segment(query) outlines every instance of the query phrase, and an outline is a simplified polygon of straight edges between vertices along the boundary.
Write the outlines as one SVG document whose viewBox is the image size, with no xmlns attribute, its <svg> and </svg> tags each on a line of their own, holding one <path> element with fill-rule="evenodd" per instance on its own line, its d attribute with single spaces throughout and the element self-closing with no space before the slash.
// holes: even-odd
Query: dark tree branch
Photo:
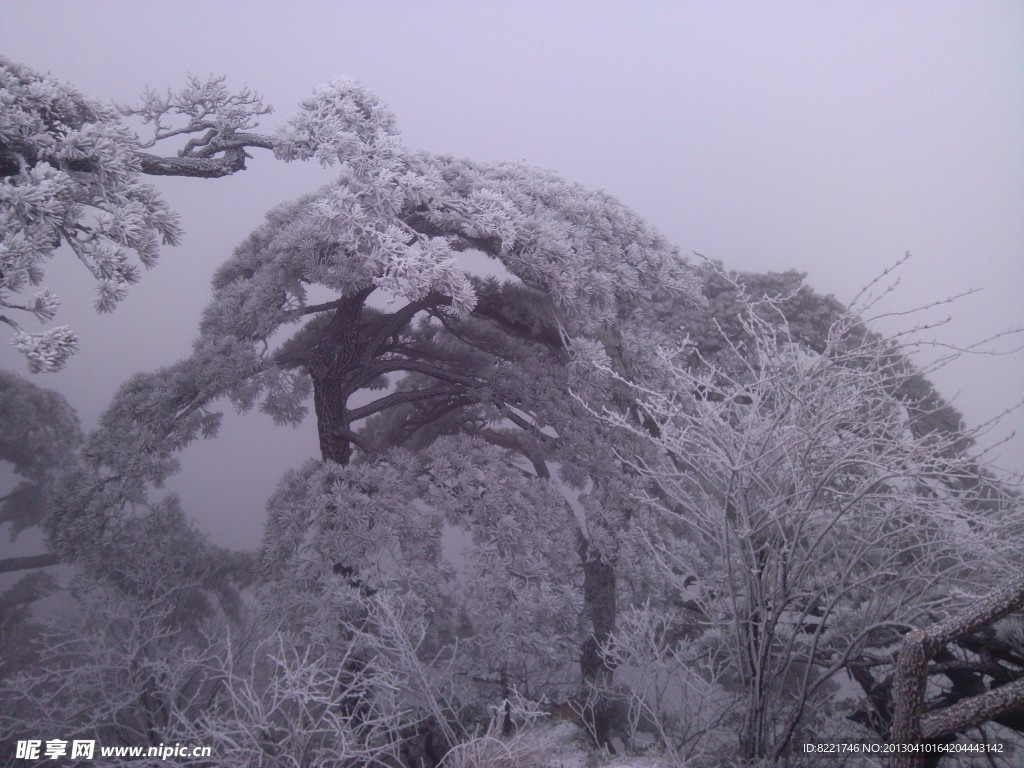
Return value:
<svg viewBox="0 0 1024 768">
<path fill-rule="evenodd" d="M 52 553 L 46 553 L 37 555 L 0 559 L 0 573 L 4 573 L 52 566 L 62 563 L 59 555 Z"/>
<path fill-rule="evenodd" d="M 442 306 L 451 306 L 452 298 L 433 292 L 423 298 L 412 302 L 395 312 L 385 316 L 382 321 L 379 317 L 372 322 L 369 335 L 364 341 L 365 347 L 364 356 L 366 360 L 376 357 L 382 347 L 403 328 L 411 322 L 415 315 L 421 311 Z"/>
<path fill-rule="evenodd" d="M 334 430 L 339 436 L 350 442 L 366 455 L 371 455 L 375 453 L 374 449 L 366 443 L 362 436 L 353 430 L 339 425 L 335 425 Z"/>
<path fill-rule="evenodd" d="M 245 161 L 248 156 L 245 150 L 251 148 L 274 149 L 276 143 L 272 138 L 258 134 L 244 133 L 236 133 L 228 136 L 214 139 L 204 142 L 192 142 L 176 157 L 165 157 L 143 152 L 137 152 L 143 174 L 151 175 L 175 176 L 205 178 L 220 178 L 246 169 Z"/>
<path fill-rule="evenodd" d="M 989 632 L 976 632 L 959 638 L 955 643 L 961 647 L 977 654 L 989 663 L 995 665 L 990 672 L 986 670 L 986 674 L 990 674 L 995 678 L 999 677 L 994 673 L 995 667 L 999 668 L 1004 676 L 1012 673 L 1001 664 L 1010 664 L 1024 669 L 1024 655 L 1019 652 L 1009 643 L 998 639 Z M 1008 682 L 1010 678 L 1000 681 Z"/>
<path fill-rule="evenodd" d="M 551 478 L 550 472 L 544 459 L 537 450 L 530 451 L 523 443 L 519 434 L 513 434 L 506 430 L 488 429 L 480 430 L 479 435 L 495 446 L 514 451 L 520 454 L 530 461 L 534 468 L 537 477 L 547 480 Z"/>
<path fill-rule="evenodd" d="M 309 305 L 304 308 L 298 313 L 303 316 L 316 313 L 323 312 L 339 308 L 344 300 L 343 298 L 336 300 L 316 305 Z"/>
<path fill-rule="evenodd" d="M 468 376 L 420 361 L 407 359 L 382 360 L 366 367 L 360 374 L 360 382 L 371 381 L 384 374 L 401 371 L 412 373 L 419 373 L 438 380 L 471 388 L 480 387 L 484 382 L 476 377 Z"/>
<path fill-rule="evenodd" d="M 496 236 L 488 237 L 472 236 L 455 228 L 445 228 L 428 220 L 426 206 L 421 206 L 405 216 L 405 223 L 420 234 L 430 237 L 452 238 L 451 246 L 452 250 L 461 251 L 473 249 L 480 251 L 493 258 L 498 258 L 501 253 L 502 245 L 502 239 Z"/>
<path fill-rule="evenodd" d="M 515 413 L 507 403 L 502 409 L 503 415 L 514 424 L 541 442 L 545 442 L 558 443 L 558 438 L 543 433 L 539 427 Z"/>
<path fill-rule="evenodd" d="M 468 346 L 490 356 L 498 358 L 506 359 L 499 350 L 488 346 L 482 341 L 474 338 L 462 330 L 466 325 L 454 321 L 450 318 L 444 316 L 443 314 L 436 313 L 432 316 L 440 321 L 442 325 L 452 336 Z"/>
<path fill-rule="evenodd" d="M 451 396 L 459 393 L 458 389 L 440 386 L 394 393 L 378 399 L 368 404 L 349 411 L 348 414 L 352 422 L 366 418 L 381 411 L 401 404 Z"/>
<path fill-rule="evenodd" d="M 466 391 L 461 391 L 456 395 L 430 403 L 406 416 L 395 432 L 389 434 L 389 438 L 395 446 L 404 446 L 422 429 L 433 423 L 458 410 L 479 403 L 479 398 L 475 395 Z"/>
<path fill-rule="evenodd" d="M 473 315 L 490 320 L 512 335 L 531 342 L 541 344 L 556 353 L 564 353 L 564 346 L 560 335 L 555 327 L 548 325 L 534 325 L 511 318 L 502 312 L 504 303 L 498 294 L 492 294 L 481 298 L 473 311 Z"/>
<path fill-rule="evenodd" d="M 247 133 L 232 133 L 227 136 L 213 139 L 191 145 L 200 147 L 199 151 L 194 151 L 188 147 L 182 151 L 181 156 L 185 157 L 192 156 L 204 158 L 210 158 L 220 152 L 235 149 L 258 148 L 273 150 L 276 145 L 276 141 L 270 137 L 259 134 Z"/>
<path fill-rule="evenodd" d="M 245 161 L 246 155 L 243 149 L 230 149 L 220 158 L 182 157 L 170 158 L 144 153 L 137 153 L 143 173 L 148 175 L 205 178 L 221 178 L 246 169 Z"/>
</svg>

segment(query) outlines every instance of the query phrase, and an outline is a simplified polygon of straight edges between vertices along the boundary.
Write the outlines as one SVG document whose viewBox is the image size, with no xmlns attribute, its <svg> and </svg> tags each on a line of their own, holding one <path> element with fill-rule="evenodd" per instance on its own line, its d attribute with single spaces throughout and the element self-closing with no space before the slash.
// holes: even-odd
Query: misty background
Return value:
<svg viewBox="0 0 1024 768">
<path fill-rule="evenodd" d="M 902 311 L 976 287 L 981 292 L 925 315 L 931 321 L 953 313 L 950 323 L 927 336 L 965 345 L 1024 322 L 1024 2 L 644 2 L 164 2 L 8 2 L 0 3 L 0 54 L 69 82 L 91 97 L 133 104 L 145 86 L 179 89 L 187 75 L 226 74 L 232 91 L 248 84 L 277 109 L 257 129 L 270 134 L 318 84 L 348 74 L 373 90 L 394 110 L 407 147 L 484 160 L 523 160 L 620 198 L 687 253 L 695 251 L 740 271 L 806 271 L 808 284 L 845 302 L 909 250 L 914 256 L 900 271 L 902 285 L 883 307 Z M 187 235 L 179 248 L 163 248 L 161 262 L 111 315 L 95 315 L 92 278 L 66 253 L 50 263 L 44 283 L 64 299 L 55 323 L 72 325 L 81 347 L 62 373 L 34 375 L 32 382 L 62 392 L 91 430 L 119 385 L 133 373 L 169 365 L 189 354 L 214 271 L 272 207 L 330 181 L 337 171 L 306 163 L 284 164 L 256 149 L 247 171 L 221 180 L 150 178 L 181 219 Z M 182 470 L 168 485 L 215 544 L 253 549 L 261 540 L 265 503 L 283 472 L 319 454 L 313 419 L 297 429 L 275 427 L 268 416 L 227 417 L 218 439 L 195 444 L 181 454 Z M 1024 396 L 1024 356 L 968 356 L 931 377 L 973 426 L 997 415 Z M 988 436 L 996 466 L 1010 473 L 1024 470 L 1023 414 L 1016 412 Z M 29 376 L 24 360 L 5 339 L 0 345 L 0 367 Z M 12 547 L 2 535 L 0 555 L 41 552 L 39 540 L 26 534 Z M 882 331 L 906 328 L 914 319 L 901 317 L 875 324 Z"/>
</svg>

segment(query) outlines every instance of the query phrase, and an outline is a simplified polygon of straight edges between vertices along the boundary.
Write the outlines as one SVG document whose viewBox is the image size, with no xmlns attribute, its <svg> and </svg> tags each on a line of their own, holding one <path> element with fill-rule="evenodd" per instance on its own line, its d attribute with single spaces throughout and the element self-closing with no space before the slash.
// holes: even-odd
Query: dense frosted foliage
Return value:
<svg viewBox="0 0 1024 768">
<path fill-rule="evenodd" d="M 149 269 L 157 263 L 160 244 L 176 245 L 181 233 L 176 214 L 171 212 L 152 186 L 141 182 L 142 175 L 166 175 L 217 179 L 246 169 L 247 148 L 276 149 L 276 138 L 248 132 L 272 109 L 247 87 L 233 94 L 226 88 L 225 77 L 189 78 L 186 87 L 163 94 L 148 88 L 137 106 L 113 106 L 86 97 L 73 87 L 0 56 L 0 308 L 28 313 L 44 323 L 53 319 L 61 302 L 53 292 L 43 288 L 30 299 L 17 296 L 43 282 L 46 264 L 63 246 L 88 270 L 97 288 L 96 311 L 111 312 L 140 277 L 139 266 Z M 4 313 L 0 321 L 14 329 L 13 345 L 26 356 L 31 372 L 58 371 L 77 347 L 76 334 L 64 324 L 38 333 L 24 329 L 14 316 Z M 168 141 L 184 142 L 173 156 L 163 157 L 144 150 L 165 146 Z M 151 135 L 143 140 L 132 127 L 140 122 L 151 127 Z"/>
<path fill-rule="evenodd" d="M 64 398 L 56 392 L 39 387 L 10 372 L 0 371 L 0 462 L 8 462 L 19 481 L 14 488 L 6 489 L 0 497 L 0 524 L 11 523 L 10 534 L 12 539 L 24 530 L 40 523 L 45 513 L 45 499 L 56 474 L 73 464 L 76 450 L 83 440 L 77 415 Z"/>
<path fill-rule="evenodd" d="M 370 93 L 346 81 L 318 91 L 282 135 L 277 152 L 287 158 L 312 156 L 340 165 L 340 179 L 315 194 L 278 208 L 218 271 L 193 357 L 164 372 L 137 379 L 126 387 L 105 420 L 118 442 L 107 447 L 107 457 L 151 455 L 215 427 L 209 404 L 225 394 L 244 410 L 256 404 L 285 423 L 301 418 L 312 381 L 324 456 L 346 464 L 357 438 L 353 423 L 403 402 L 435 402 L 453 396 L 483 401 L 486 377 L 466 375 L 464 363 L 430 354 L 428 336 L 442 326 L 458 336 L 484 325 L 543 344 L 545 354 L 561 356 L 588 349 L 586 336 L 606 332 L 633 307 L 657 297 L 696 300 L 695 283 L 679 254 L 629 210 L 605 194 L 589 192 L 545 172 L 517 165 L 488 165 L 406 151 L 396 139 L 393 116 Z M 456 257 L 467 250 L 499 260 L 518 280 L 504 286 L 473 281 L 461 268 Z M 420 374 L 434 384 L 352 408 L 349 400 L 356 392 L 385 386 L 388 374 Z M 289 341 L 277 345 L 280 329 L 302 324 Z M 415 330 L 413 320 L 435 324 Z"/>
<path fill-rule="evenodd" d="M 20 301 L 15 296 L 43 282 L 46 261 L 64 244 L 87 269 L 97 285 L 96 310 L 110 312 L 139 278 L 139 265 L 150 269 L 157 261 L 159 243 L 174 244 L 180 235 L 177 219 L 151 186 L 142 182 L 137 140 L 114 109 L 87 98 L 70 86 L 0 58 L 0 308 L 26 311 L 44 322 L 54 319 L 60 301 L 46 288 Z M 15 319 L 4 314 L 0 318 L 15 330 L 14 345 L 27 356 L 32 372 L 58 370 L 75 350 L 77 339 L 67 326 L 58 326 L 42 332 L 27 332 Z"/>
<path fill-rule="evenodd" d="M 402 595 L 426 626 L 431 651 L 466 675 L 465 689 L 482 688 L 475 696 L 485 702 L 494 696 L 501 675 L 507 686 L 549 695 L 572 678 L 573 649 L 581 642 L 582 607 L 579 601 L 580 571 L 576 523 L 559 490 L 549 481 L 539 482 L 505 460 L 501 451 L 476 438 L 441 438 L 421 455 L 397 450 L 377 462 L 344 467 L 328 462 L 316 462 L 287 476 L 269 505 L 269 518 L 261 571 L 267 580 L 267 604 L 293 628 L 300 627 L 322 640 L 348 611 L 359 610 L 363 598 L 381 593 Z"/>
</svg>

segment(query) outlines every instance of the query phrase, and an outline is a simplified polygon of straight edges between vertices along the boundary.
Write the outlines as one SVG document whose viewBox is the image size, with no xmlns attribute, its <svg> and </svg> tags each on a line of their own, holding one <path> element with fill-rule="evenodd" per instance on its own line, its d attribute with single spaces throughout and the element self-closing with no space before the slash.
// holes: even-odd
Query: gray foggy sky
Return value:
<svg viewBox="0 0 1024 768">
<path fill-rule="evenodd" d="M 804 270 L 812 287 L 848 302 L 864 283 L 908 251 L 915 254 L 888 309 L 907 309 L 975 286 L 983 291 L 958 303 L 940 339 L 962 344 L 1024 322 L 1024 4 L 1018 2 L 568 2 L 165 2 L 13 3 L 0 3 L 0 53 L 73 83 L 89 95 L 130 103 L 145 86 L 178 87 L 186 74 L 226 73 L 231 85 L 255 87 L 277 109 L 261 126 L 269 133 L 316 84 L 350 74 L 378 93 L 395 111 L 407 146 L 487 160 L 522 159 L 619 197 L 686 251 L 697 251 L 740 270 Z M 120 383 L 133 372 L 167 365 L 188 354 L 213 271 L 275 204 L 295 197 L 334 177 L 317 166 L 279 163 L 257 150 L 249 171 L 223 180 L 154 179 L 182 220 L 187 233 L 113 315 L 94 316 L 88 274 L 65 257 L 51 262 L 46 282 L 66 300 L 58 322 L 71 323 L 80 334 L 82 350 L 64 372 L 33 379 L 66 394 L 90 429 Z M 313 425 L 290 431 L 256 414 L 226 420 L 220 439 L 185 451 L 182 472 L 171 484 L 204 529 L 220 544 L 252 548 L 261 538 L 265 501 L 283 471 L 318 453 Z M 1024 395 L 1024 357 L 966 359 L 932 377 L 974 425 L 994 416 Z M 998 465 L 1024 470 L 1024 437 L 997 450 Z M 0 345 L 0 367 L 24 372 L 26 366 L 5 339 Z M 1016 414 L 992 439 L 1024 423 Z"/>
</svg>

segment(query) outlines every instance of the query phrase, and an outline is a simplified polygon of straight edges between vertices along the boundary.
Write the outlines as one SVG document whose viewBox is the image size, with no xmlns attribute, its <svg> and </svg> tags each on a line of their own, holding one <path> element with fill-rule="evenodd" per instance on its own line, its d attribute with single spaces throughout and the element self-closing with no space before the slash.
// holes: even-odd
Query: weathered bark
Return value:
<svg viewBox="0 0 1024 768">
<path fill-rule="evenodd" d="M 461 402 L 482 382 L 445 365 L 421 360 L 407 350 L 395 355 L 398 336 L 420 311 L 451 305 L 451 298 L 433 293 L 390 314 L 382 315 L 363 312 L 364 302 L 373 289 L 366 289 L 358 294 L 329 304 L 334 313 L 322 329 L 277 359 L 278 365 L 305 365 L 312 379 L 320 445 L 322 458 L 345 465 L 351 460 L 353 445 L 365 449 L 352 427 L 354 423 L 387 409 L 405 403 L 430 403 Z M 423 374 L 441 382 L 438 386 L 395 392 L 356 408 L 349 408 L 350 397 L 381 376 L 398 372 Z"/>
<path fill-rule="evenodd" d="M 351 423 L 345 403 L 346 397 L 342 396 L 345 381 L 343 373 L 330 370 L 316 372 L 312 374 L 315 413 L 317 420 L 319 443 L 322 459 L 332 461 L 347 466 L 352 456 Z"/>
<path fill-rule="evenodd" d="M 921 720 L 927 680 L 926 634 L 921 630 L 913 630 L 905 636 L 896 667 L 894 688 L 895 708 L 893 719 L 892 738 L 894 742 L 906 744 L 922 742 Z M 923 756 L 912 753 L 902 753 L 893 760 L 893 768 L 916 768 L 923 764 Z"/>
<path fill-rule="evenodd" d="M 611 744 L 611 710 L 605 692 L 609 688 L 614 670 L 606 661 L 600 650 L 610 638 L 615 628 L 617 612 L 616 591 L 616 576 L 614 567 L 588 546 L 586 542 L 581 542 L 580 549 L 584 578 L 584 606 L 592 626 L 592 634 L 583 644 L 581 658 L 581 670 L 584 683 L 588 688 L 589 711 L 585 713 L 591 720 L 594 735 L 598 744 L 613 751 Z"/>
<path fill-rule="evenodd" d="M 1024 573 L 977 603 L 973 607 L 927 629 L 927 642 L 926 651 L 929 656 L 933 655 L 948 643 L 956 638 L 992 623 L 998 619 L 1024 606 Z"/>
<path fill-rule="evenodd" d="M 143 173 L 149 175 L 176 176 L 202 178 L 220 178 L 246 169 L 245 161 L 247 157 L 246 148 L 274 149 L 274 142 L 272 138 L 257 134 L 239 133 L 204 146 L 200 151 L 176 157 L 164 157 L 142 152 L 136 152 Z"/>
<path fill-rule="evenodd" d="M 220 158 L 170 157 L 163 157 L 145 153 L 138 153 L 142 172 L 148 175 L 171 176 L 201 178 L 219 178 L 233 174 L 246 168 L 245 162 L 246 156 L 244 150 L 231 150 Z"/>
<path fill-rule="evenodd" d="M 309 361 L 306 366 L 313 384 L 315 413 L 317 418 L 319 440 L 322 458 L 347 466 L 351 458 L 354 435 L 351 429 L 352 418 L 347 406 L 349 397 L 365 383 L 358 375 L 359 369 L 370 361 L 361 359 L 364 345 L 360 345 L 359 326 L 364 304 L 371 290 L 365 290 L 340 301 L 329 320 L 306 351 Z"/>
<path fill-rule="evenodd" d="M 920 728 L 925 739 L 935 739 L 951 735 L 976 726 L 988 721 L 1003 713 L 1024 710 L 1024 678 L 979 695 L 962 700 L 956 704 L 925 716 L 921 720 Z"/>
<path fill-rule="evenodd" d="M 924 700 L 928 674 L 927 663 L 929 657 L 938 653 L 950 642 L 990 624 L 1024 605 L 1024 574 L 1014 579 L 971 608 L 931 627 L 927 630 L 913 630 L 905 636 L 897 664 L 894 691 L 895 708 L 892 732 L 893 742 L 915 743 L 946 738 L 999 716 L 1014 712 L 1024 707 L 1024 680 L 1017 680 L 985 693 L 961 700 L 954 705 L 928 714 L 924 713 Z M 907 752 L 893 760 L 893 768 L 917 768 L 925 763 L 923 756 Z"/>
</svg>

